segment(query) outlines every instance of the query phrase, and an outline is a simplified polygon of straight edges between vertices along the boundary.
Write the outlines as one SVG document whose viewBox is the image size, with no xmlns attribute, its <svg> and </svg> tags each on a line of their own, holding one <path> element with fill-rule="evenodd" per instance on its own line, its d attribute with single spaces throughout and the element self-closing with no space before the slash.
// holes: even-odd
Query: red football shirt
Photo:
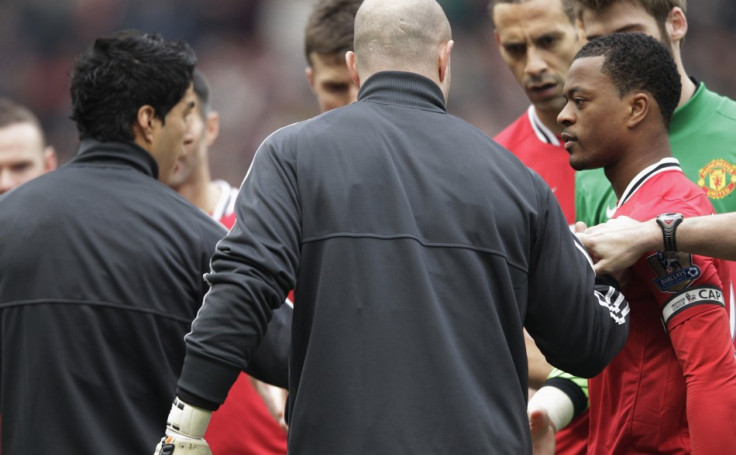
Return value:
<svg viewBox="0 0 736 455">
<path fill-rule="evenodd" d="M 630 306 L 630 332 L 625 346 L 602 373 L 589 381 L 590 411 L 589 454 L 672 453 L 723 453 L 736 447 L 736 432 L 732 429 L 736 416 L 736 363 L 725 303 L 730 296 L 723 293 L 721 282 L 728 279 L 730 263 L 706 257 L 678 253 L 672 257 L 656 251 L 645 254 L 630 270 L 632 279 L 624 291 Z M 625 215 L 638 220 L 647 220 L 665 212 L 678 212 L 688 216 L 713 214 L 713 209 L 705 194 L 681 172 L 677 159 L 667 158 L 647 168 L 634 179 L 623 194 L 616 211 L 616 216 Z"/>
</svg>

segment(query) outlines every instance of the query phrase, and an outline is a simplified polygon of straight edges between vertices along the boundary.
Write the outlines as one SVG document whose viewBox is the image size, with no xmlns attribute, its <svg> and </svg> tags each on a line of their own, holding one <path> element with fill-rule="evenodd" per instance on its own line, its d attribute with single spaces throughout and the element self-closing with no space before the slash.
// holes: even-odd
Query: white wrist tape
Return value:
<svg viewBox="0 0 736 455">
<path fill-rule="evenodd" d="M 527 409 L 528 413 L 540 409 L 546 411 L 556 430 L 559 431 L 569 424 L 574 415 L 574 405 L 569 396 L 554 386 L 543 386 L 533 395 L 528 404 Z"/>
<path fill-rule="evenodd" d="M 167 420 L 167 435 L 170 430 L 178 434 L 195 439 L 199 439 L 203 438 L 213 412 L 192 406 L 182 401 L 177 397 L 174 401 Z"/>
</svg>

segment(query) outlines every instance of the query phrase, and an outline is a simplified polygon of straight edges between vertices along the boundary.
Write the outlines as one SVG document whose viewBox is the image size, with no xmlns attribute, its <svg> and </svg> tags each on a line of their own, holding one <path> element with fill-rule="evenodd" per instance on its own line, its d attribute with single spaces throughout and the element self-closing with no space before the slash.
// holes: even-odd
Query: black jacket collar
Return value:
<svg viewBox="0 0 736 455">
<path fill-rule="evenodd" d="M 158 179 L 158 167 L 156 162 L 152 155 L 141 147 L 132 142 L 102 142 L 91 139 L 86 139 L 81 142 L 77 155 L 71 163 L 81 164 L 98 163 L 111 163 L 129 166 L 155 179 Z"/>
<path fill-rule="evenodd" d="M 421 75 L 409 72 L 391 71 L 383 71 L 370 76 L 362 85 L 358 95 L 358 100 L 387 104 L 393 104 L 440 112 L 446 112 L 444 97 L 438 85 L 431 80 Z"/>
</svg>

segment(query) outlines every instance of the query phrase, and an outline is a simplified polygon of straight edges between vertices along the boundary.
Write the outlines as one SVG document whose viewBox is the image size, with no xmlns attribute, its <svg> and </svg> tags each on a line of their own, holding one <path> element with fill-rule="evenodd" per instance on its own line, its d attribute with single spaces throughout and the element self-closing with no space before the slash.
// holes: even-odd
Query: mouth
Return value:
<svg viewBox="0 0 736 455">
<path fill-rule="evenodd" d="M 564 131 L 561 133 L 561 137 L 564 142 L 564 148 L 569 151 L 573 144 L 577 142 L 577 137 L 569 132 Z"/>
<path fill-rule="evenodd" d="M 532 84 L 527 84 L 527 90 L 532 96 L 539 97 L 545 97 L 552 96 L 556 95 L 557 88 L 557 84 L 553 82 L 546 82 L 548 83 Z"/>
</svg>

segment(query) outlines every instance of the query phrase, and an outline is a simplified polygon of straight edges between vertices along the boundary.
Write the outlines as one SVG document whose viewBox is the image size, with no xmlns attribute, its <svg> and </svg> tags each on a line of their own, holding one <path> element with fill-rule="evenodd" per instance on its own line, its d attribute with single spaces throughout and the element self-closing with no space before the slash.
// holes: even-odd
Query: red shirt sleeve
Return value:
<svg viewBox="0 0 736 455">
<path fill-rule="evenodd" d="M 732 265 L 710 258 L 680 253 L 673 257 L 667 257 L 661 253 L 651 253 L 637 263 L 638 271 L 645 276 L 660 309 L 664 328 L 668 333 L 673 350 L 684 375 L 687 393 L 687 416 L 693 453 L 720 453 L 724 447 L 736 447 L 736 431 L 732 430 L 736 417 L 736 361 L 723 290 L 716 265 L 722 269 Z"/>
</svg>

